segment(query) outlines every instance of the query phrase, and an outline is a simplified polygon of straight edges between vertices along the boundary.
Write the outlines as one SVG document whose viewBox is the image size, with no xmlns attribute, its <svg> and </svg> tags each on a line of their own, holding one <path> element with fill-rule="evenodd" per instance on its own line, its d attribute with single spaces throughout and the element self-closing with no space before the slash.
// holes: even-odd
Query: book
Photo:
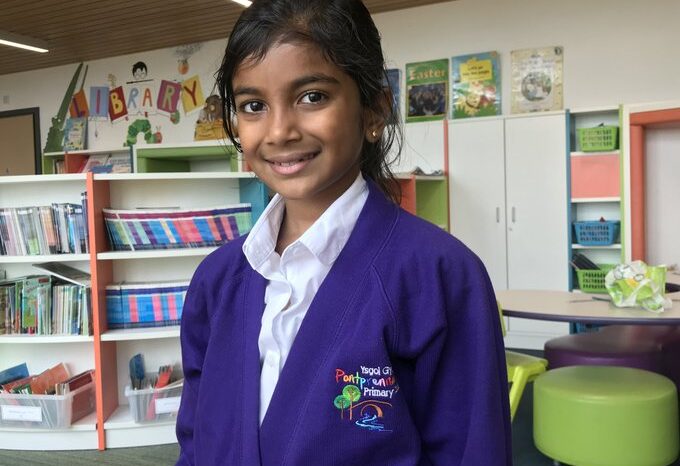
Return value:
<svg viewBox="0 0 680 466">
<path fill-rule="evenodd" d="M 21 379 L 28 377 L 29 375 L 26 363 L 23 363 L 16 366 L 11 367 L 7 369 L 0 371 L 0 385 L 2 385 Z"/>
<path fill-rule="evenodd" d="M 32 377 L 30 384 L 32 394 L 45 394 L 54 393 L 54 389 L 55 385 L 69 379 L 69 373 L 64 363 L 60 363 L 46 370 L 36 376 Z"/>
<path fill-rule="evenodd" d="M 64 125 L 63 150 L 66 151 L 82 150 L 86 148 L 87 132 L 87 118 L 68 118 Z"/>
<path fill-rule="evenodd" d="M 61 279 L 74 284 L 89 287 L 91 284 L 91 275 L 87 272 L 85 272 L 60 262 L 50 262 L 46 263 L 36 263 L 31 265 L 40 270 L 48 273 Z"/>
<path fill-rule="evenodd" d="M 406 122 L 413 122 L 443 119 L 447 116 L 449 80 L 448 75 L 449 59 L 444 59 L 406 64 Z"/>
<path fill-rule="evenodd" d="M 563 106 L 563 47 L 555 46 L 511 51 L 512 80 L 511 85 L 511 112 L 516 113 L 561 110 Z"/>
<path fill-rule="evenodd" d="M 111 167 L 111 173 L 132 173 L 132 157 L 130 153 L 116 153 L 110 155 L 107 161 L 107 165 Z"/>
<path fill-rule="evenodd" d="M 71 421 L 72 423 L 84 417 L 95 409 L 95 398 L 93 388 L 89 390 L 82 388 L 94 383 L 95 370 L 87 370 L 73 376 L 66 380 L 55 385 L 55 395 L 66 395 L 74 392 L 72 402 L 72 412 Z"/>
<path fill-rule="evenodd" d="M 501 87 L 500 60 L 498 52 L 493 51 L 483 53 L 471 54 L 452 57 L 451 62 L 451 74 L 452 80 L 451 93 L 452 99 L 451 110 L 451 118 L 455 119 L 486 116 L 501 115 Z"/>
<path fill-rule="evenodd" d="M 79 171 L 81 173 L 86 173 L 91 171 L 95 171 L 95 168 L 106 165 L 109 155 L 107 154 L 94 154 L 90 155 L 82 166 Z"/>
</svg>

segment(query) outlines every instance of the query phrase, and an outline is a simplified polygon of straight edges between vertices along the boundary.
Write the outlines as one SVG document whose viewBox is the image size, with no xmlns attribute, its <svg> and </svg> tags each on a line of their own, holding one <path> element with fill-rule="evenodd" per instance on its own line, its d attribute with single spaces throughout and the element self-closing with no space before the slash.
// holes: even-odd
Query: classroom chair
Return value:
<svg viewBox="0 0 680 466">
<path fill-rule="evenodd" d="M 509 393 L 511 416 L 511 420 L 513 420 L 519 405 L 526 384 L 534 380 L 540 374 L 546 371 L 546 367 L 548 362 L 544 359 L 529 355 L 507 350 L 505 352 L 508 377 L 508 381 L 511 385 Z M 500 303 L 498 303 L 499 313 L 503 336 L 506 336 L 506 331 L 505 324 Z"/>
<path fill-rule="evenodd" d="M 571 366 L 550 370 L 537 377 L 534 383 L 534 409 L 533 432 L 534 442 L 538 450 L 555 461 L 575 466 L 666 466 L 673 463 L 677 457 L 680 446 L 678 426 L 678 404 L 676 386 L 666 377 L 645 370 L 610 366 Z"/>
</svg>

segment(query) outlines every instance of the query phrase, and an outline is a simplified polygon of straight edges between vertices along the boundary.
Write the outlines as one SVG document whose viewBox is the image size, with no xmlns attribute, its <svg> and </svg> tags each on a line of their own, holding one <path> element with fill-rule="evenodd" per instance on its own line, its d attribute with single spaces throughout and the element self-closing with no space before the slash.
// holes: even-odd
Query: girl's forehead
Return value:
<svg viewBox="0 0 680 466">
<path fill-rule="evenodd" d="M 241 73 L 246 73 L 264 68 L 270 68 L 280 72 L 294 68 L 312 67 L 335 68 L 340 72 L 340 68 L 332 62 L 328 60 L 319 47 L 313 43 L 300 41 L 293 42 L 274 42 L 261 56 L 253 54 L 247 57 L 236 67 L 235 74 L 235 78 Z"/>
</svg>

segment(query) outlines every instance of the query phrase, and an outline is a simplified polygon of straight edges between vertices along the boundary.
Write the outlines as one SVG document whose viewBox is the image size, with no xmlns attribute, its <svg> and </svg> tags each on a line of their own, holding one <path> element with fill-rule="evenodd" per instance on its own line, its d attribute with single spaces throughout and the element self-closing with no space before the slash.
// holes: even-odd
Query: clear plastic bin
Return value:
<svg viewBox="0 0 680 466">
<path fill-rule="evenodd" d="M 183 384 L 174 385 L 157 389 L 152 388 L 133 390 L 129 385 L 125 387 L 125 395 L 129 401 L 129 406 L 131 417 L 136 423 L 155 422 L 175 419 L 179 408 Z"/>
<path fill-rule="evenodd" d="M 0 393 L 0 427 L 41 428 L 54 429 L 69 428 L 72 423 L 94 411 L 95 407 L 95 398 L 94 381 L 66 395 L 44 395 Z"/>
</svg>

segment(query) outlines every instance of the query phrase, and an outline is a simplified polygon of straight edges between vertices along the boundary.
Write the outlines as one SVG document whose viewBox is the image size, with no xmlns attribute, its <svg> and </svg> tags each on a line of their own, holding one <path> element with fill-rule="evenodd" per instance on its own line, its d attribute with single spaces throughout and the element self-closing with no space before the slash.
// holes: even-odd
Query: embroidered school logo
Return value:
<svg viewBox="0 0 680 466">
<path fill-rule="evenodd" d="M 391 366 L 377 367 L 360 366 L 360 370 L 350 374 L 343 369 L 337 368 L 335 372 L 335 380 L 342 392 L 334 398 L 333 404 L 340 412 L 340 419 L 352 422 L 359 427 L 374 431 L 391 432 L 384 427 L 383 419 L 385 410 L 392 407 L 392 399 L 399 389 Z"/>
</svg>

